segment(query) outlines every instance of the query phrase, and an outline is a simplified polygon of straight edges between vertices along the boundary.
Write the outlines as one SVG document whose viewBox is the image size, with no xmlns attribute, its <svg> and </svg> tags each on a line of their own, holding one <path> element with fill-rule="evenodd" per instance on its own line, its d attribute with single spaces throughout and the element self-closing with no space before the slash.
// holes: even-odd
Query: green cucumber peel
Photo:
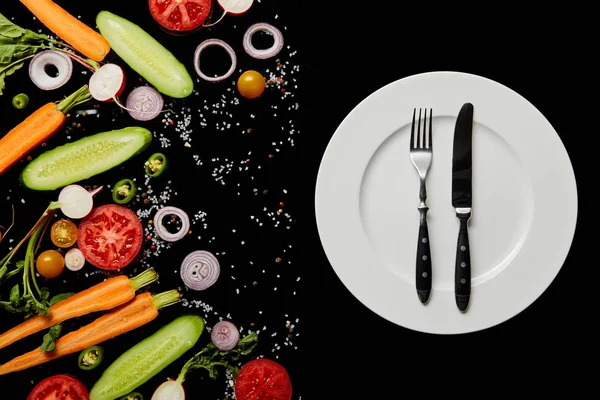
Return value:
<svg viewBox="0 0 600 400">
<path fill-rule="evenodd" d="M 136 24 L 119 16 L 107 11 L 100 11 L 96 18 L 96 23 L 101 34 L 108 42 L 115 53 L 135 71 L 162 93 L 173 98 L 183 98 L 192 94 L 194 86 L 193 80 L 185 67 L 169 50 Z"/>
<path fill-rule="evenodd" d="M 174 361 L 193 348 L 203 332 L 205 324 L 203 318 L 197 315 L 185 315 L 177 318 L 162 327 L 152 335 L 144 339 L 126 351 L 109 366 L 105 370 L 102 375 L 90 390 L 90 400 L 113 400 L 132 392 L 157 374 Z"/>
</svg>

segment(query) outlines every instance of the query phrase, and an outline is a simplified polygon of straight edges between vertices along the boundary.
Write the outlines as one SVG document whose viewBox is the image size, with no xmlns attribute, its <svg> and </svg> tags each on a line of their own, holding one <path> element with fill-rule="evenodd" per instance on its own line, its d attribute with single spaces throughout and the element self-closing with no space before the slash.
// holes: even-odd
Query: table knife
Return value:
<svg viewBox="0 0 600 400">
<path fill-rule="evenodd" d="M 465 312 L 469 306 L 471 294 L 471 273 L 470 250 L 468 232 L 468 224 L 471 217 L 472 203 L 472 136 L 473 114 L 474 106 L 470 103 L 465 103 L 461 108 L 455 124 L 453 143 L 452 172 L 452 203 L 460 223 L 457 244 L 455 266 L 455 299 L 457 307 L 461 312 Z"/>
</svg>

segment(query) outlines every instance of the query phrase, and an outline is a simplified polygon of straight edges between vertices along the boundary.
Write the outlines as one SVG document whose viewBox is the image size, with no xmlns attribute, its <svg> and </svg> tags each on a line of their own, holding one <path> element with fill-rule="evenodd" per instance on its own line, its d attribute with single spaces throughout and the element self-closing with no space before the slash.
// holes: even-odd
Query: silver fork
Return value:
<svg viewBox="0 0 600 400">
<path fill-rule="evenodd" d="M 432 269 L 427 220 L 427 213 L 429 209 L 426 203 L 427 194 L 426 191 L 426 180 L 428 171 L 432 163 L 432 109 L 429 109 L 429 120 L 427 117 L 427 109 L 425 109 L 423 119 L 421 116 L 423 110 L 419 109 L 418 122 L 416 119 L 416 109 L 414 109 L 411 129 L 410 148 L 410 158 L 418 173 L 420 180 L 420 189 L 419 193 L 420 203 L 418 207 L 420 215 L 420 224 L 416 257 L 416 272 L 415 281 L 418 297 L 423 304 L 426 304 L 430 299 L 432 287 Z"/>
</svg>

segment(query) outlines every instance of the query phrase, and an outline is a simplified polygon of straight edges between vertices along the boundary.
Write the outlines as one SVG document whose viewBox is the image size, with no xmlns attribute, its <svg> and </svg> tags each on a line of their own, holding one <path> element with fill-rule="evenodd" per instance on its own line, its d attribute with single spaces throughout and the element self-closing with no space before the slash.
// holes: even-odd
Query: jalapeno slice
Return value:
<svg viewBox="0 0 600 400">
<path fill-rule="evenodd" d="M 149 159 L 144 163 L 146 174 L 151 177 L 156 177 L 162 174 L 167 166 L 167 159 L 165 155 L 161 153 L 156 153 L 151 155 Z"/>
<path fill-rule="evenodd" d="M 21 93 L 19 94 L 14 96 L 12 100 L 12 102 L 13 106 L 17 109 L 22 109 L 26 107 L 29 103 L 29 98 L 25 93 Z"/>
<path fill-rule="evenodd" d="M 133 392 L 131 393 L 126 395 L 120 398 L 119 400 L 142 400 L 144 399 L 142 394 L 138 392 Z"/>
<path fill-rule="evenodd" d="M 84 350 L 79 354 L 78 361 L 78 365 L 81 369 L 85 370 L 89 370 L 93 369 L 99 365 L 102 361 L 104 352 L 103 348 L 99 346 L 93 346 Z"/>
<path fill-rule="evenodd" d="M 137 186 L 132 180 L 128 179 L 121 179 L 114 187 L 112 193 L 112 197 L 115 203 L 120 204 L 125 204 L 130 202 L 135 196 L 137 192 Z"/>
</svg>

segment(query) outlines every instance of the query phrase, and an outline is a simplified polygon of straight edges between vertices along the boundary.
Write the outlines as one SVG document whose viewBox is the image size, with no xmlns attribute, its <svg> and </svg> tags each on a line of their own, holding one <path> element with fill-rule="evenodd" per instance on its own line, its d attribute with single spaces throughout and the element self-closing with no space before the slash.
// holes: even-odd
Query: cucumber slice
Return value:
<svg viewBox="0 0 600 400">
<path fill-rule="evenodd" d="M 119 165 L 148 147 L 152 139 L 152 134 L 149 130 L 139 127 L 130 127 L 122 129 L 95 134 L 55 148 L 42 154 L 28 164 L 21 174 L 20 179 L 25 186 L 33 190 L 41 191 L 54 190 L 99 174 Z"/>
<path fill-rule="evenodd" d="M 90 392 L 90 400 L 111 400 L 116 399 L 131 392 L 153 377 L 168 365 L 180 357 L 195 345 L 204 329 L 204 320 L 198 315 L 185 315 L 177 318 L 131 348 L 122 354 L 104 371 L 99 380 L 95 383 Z"/>
<path fill-rule="evenodd" d="M 193 92 L 193 81 L 185 67 L 170 51 L 137 25 L 125 19 L 107 11 L 102 11 L 97 15 L 96 23 L 103 37 L 109 42 L 111 49 L 123 59 L 129 66 L 150 83 L 161 93 L 176 98 L 188 97 Z"/>
</svg>

